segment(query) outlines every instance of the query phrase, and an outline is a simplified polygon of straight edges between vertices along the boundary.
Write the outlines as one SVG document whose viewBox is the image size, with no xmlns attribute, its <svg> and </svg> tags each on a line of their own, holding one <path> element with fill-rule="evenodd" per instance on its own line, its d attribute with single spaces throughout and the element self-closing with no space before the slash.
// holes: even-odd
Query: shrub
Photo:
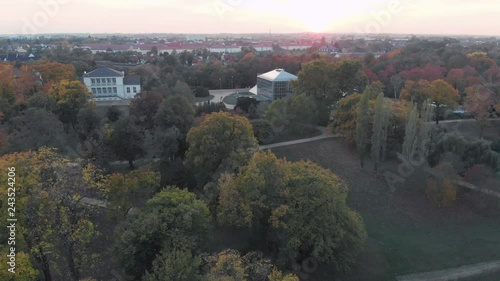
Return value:
<svg viewBox="0 0 500 281">
<path fill-rule="evenodd" d="M 426 182 L 425 193 L 428 199 L 432 201 L 435 204 L 440 207 L 445 207 L 449 206 L 456 200 L 457 196 L 457 189 L 454 183 L 450 179 L 446 179 L 438 180 L 432 177 L 429 177 Z"/>
<path fill-rule="evenodd" d="M 252 127 L 253 125 L 254 134 L 257 139 L 259 142 L 259 144 L 267 144 L 271 143 L 274 139 L 274 132 L 270 123 L 269 124 L 266 120 L 260 119 L 255 120 L 251 121 Z"/>
<path fill-rule="evenodd" d="M 204 87 L 200 86 L 199 86 L 195 88 L 195 96 L 198 97 L 206 97 L 210 96 L 210 93 L 208 89 Z"/>
</svg>

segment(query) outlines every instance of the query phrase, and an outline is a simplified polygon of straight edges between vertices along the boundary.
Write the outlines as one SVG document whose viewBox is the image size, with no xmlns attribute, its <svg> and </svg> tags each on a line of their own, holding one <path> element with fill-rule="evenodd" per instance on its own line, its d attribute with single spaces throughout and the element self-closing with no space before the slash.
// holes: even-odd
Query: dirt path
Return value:
<svg viewBox="0 0 500 281">
<path fill-rule="evenodd" d="M 445 270 L 414 274 L 396 277 L 398 281 L 445 281 L 460 280 L 464 278 L 473 277 L 482 274 L 488 273 L 492 273 L 500 271 L 500 261 L 495 261 L 491 262 L 488 262 L 471 265 Z"/>
</svg>

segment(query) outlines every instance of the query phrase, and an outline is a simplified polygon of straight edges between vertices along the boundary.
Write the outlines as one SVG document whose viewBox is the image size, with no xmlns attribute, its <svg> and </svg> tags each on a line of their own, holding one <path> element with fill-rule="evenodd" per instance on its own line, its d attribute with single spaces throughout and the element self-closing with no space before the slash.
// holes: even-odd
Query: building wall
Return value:
<svg viewBox="0 0 500 281">
<path fill-rule="evenodd" d="M 257 80 L 257 94 L 266 96 L 272 99 L 273 99 L 273 82 L 258 77 Z"/>
<path fill-rule="evenodd" d="M 257 80 L 257 94 L 266 96 L 274 100 L 283 98 L 294 95 L 292 84 L 291 81 L 271 81 L 258 77 Z"/>
<path fill-rule="evenodd" d="M 123 81 L 124 77 L 84 77 L 83 79 L 85 84 L 91 93 L 92 92 L 96 98 L 105 97 L 119 97 L 123 99 L 130 99 L 134 98 L 136 94 L 140 93 L 141 89 L 141 85 L 124 85 Z M 109 83 L 107 82 L 110 78 Z"/>
</svg>

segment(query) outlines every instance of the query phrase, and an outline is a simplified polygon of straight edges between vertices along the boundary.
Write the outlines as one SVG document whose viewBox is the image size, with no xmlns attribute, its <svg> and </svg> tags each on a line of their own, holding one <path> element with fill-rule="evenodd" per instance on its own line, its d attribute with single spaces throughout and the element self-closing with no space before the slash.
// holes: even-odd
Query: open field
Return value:
<svg viewBox="0 0 500 281">
<path fill-rule="evenodd" d="M 422 191 L 426 175 L 418 170 L 393 192 L 390 191 L 383 177 L 375 173 L 370 165 L 365 165 L 365 170 L 361 170 L 358 155 L 339 139 L 326 139 L 314 142 L 271 149 L 279 157 L 285 157 L 290 160 L 310 160 L 330 169 L 344 180 L 350 189 L 348 201 L 349 206 L 359 212 L 363 217 L 369 236 L 365 250 L 351 273 L 345 276 L 334 276 L 325 268 L 320 268 L 315 274 L 313 280 L 325 281 L 340 280 L 372 280 L 376 281 L 395 280 L 396 276 L 420 272 L 439 270 L 477 263 L 500 259 L 500 218 L 495 211 L 475 208 L 460 197 L 453 207 L 439 208 L 429 202 Z M 386 168 L 395 169 L 399 162 L 388 163 Z"/>
</svg>

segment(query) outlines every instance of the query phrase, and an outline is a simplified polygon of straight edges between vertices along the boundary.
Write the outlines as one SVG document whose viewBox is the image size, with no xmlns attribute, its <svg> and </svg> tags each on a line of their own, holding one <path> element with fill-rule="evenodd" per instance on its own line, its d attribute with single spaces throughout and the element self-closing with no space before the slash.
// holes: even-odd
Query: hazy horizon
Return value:
<svg viewBox="0 0 500 281">
<path fill-rule="evenodd" d="M 350 3 L 335 1 L 324 3 L 319 0 L 311 0 L 306 2 L 286 0 L 192 0 L 187 3 L 176 0 L 111 0 L 105 1 L 89 0 L 83 3 L 72 0 L 19 0 L 15 5 L 8 7 L 1 20 L 0 33 L 4 35 L 59 34 L 65 33 L 102 34 L 162 34 L 242 34 L 277 33 L 299 33 L 310 32 L 333 33 L 386 34 L 445 35 L 464 35 L 493 36 L 500 35 L 500 26 L 497 22 L 497 16 L 500 12 L 500 3 L 492 0 L 481 0 L 458 4 L 449 0 L 432 1 L 428 0 L 362 0 Z"/>
</svg>

